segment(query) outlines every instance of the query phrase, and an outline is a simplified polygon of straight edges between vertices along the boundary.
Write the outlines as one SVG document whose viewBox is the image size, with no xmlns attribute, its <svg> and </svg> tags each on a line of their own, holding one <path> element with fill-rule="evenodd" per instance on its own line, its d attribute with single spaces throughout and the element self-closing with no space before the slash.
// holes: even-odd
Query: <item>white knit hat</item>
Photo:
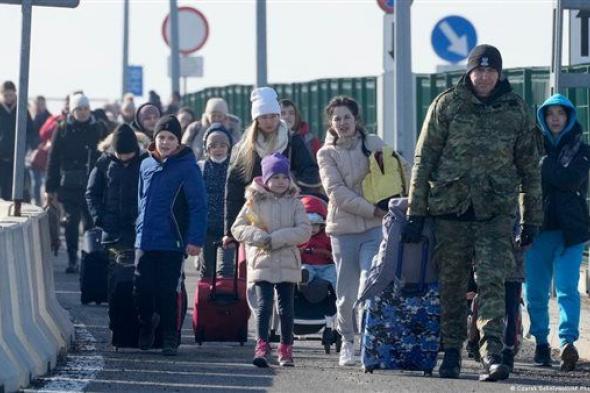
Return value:
<svg viewBox="0 0 590 393">
<path fill-rule="evenodd" d="M 85 107 L 89 108 L 90 104 L 89 100 L 85 95 L 81 93 L 76 93 L 78 94 L 74 94 L 70 95 L 69 103 L 70 111 L 73 111 L 78 108 Z"/>
<path fill-rule="evenodd" d="M 262 115 L 269 114 L 280 114 L 281 112 L 277 94 L 275 90 L 269 87 L 261 87 L 255 89 L 252 91 L 250 99 L 252 103 L 252 110 L 251 108 L 252 119 L 255 119 Z"/>
<path fill-rule="evenodd" d="M 226 116 L 229 112 L 228 105 L 226 101 L 222 98 L 213 97 L 213 98 L 208 99 L 207 103 L 206 104 L 205 113 L 219 112 L 225 114 Z"/>
</svg>

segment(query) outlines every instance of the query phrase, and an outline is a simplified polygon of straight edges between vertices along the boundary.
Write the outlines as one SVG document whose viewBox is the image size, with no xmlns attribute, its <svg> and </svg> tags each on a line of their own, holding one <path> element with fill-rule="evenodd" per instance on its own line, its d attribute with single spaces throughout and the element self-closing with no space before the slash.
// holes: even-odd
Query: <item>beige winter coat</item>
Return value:
<svg viewBox="0 0 590 393">
<path fill-rule="evenodd" d="M 381 219 L 374 216 L 375 206 L 362 197 L 362 183 L 369 170 L 369 158 L 363 153 L 361 137 L 356 138 L 352 141 L 339 141 L 335 144 L 333 135 L 328 131 L 324 146 L 317 152 L 317 158 L 322 184 L 329 198 L 326 232 L 330 235 L 337 235 L 361 233 L 381 225 Z M 384 143 L 377 135 L 368 134 L 365 140 L 365 147 L 371 152 L 380 151 Z"/>
<path fill-rule="evenodd" d="M 311 226 L 301 202 L 297 197 L 298 191 L 297 186 L 292 183 L 286 194 L 281 197 L 277 197 L 263 187 L 261 177 L 257 177 L 246 190 L 246 203 L 241 210 L 231 229 L 233 237 L 240 242 L 244 242 L 246 246 L 247 272 L 248 282 L 266 281 L 272 283 L 288 282 L 297 283 L 301 280 L 301 263 L 300 252 L 297 246 L 308 241 L 311 234 Z"/>
</svg>

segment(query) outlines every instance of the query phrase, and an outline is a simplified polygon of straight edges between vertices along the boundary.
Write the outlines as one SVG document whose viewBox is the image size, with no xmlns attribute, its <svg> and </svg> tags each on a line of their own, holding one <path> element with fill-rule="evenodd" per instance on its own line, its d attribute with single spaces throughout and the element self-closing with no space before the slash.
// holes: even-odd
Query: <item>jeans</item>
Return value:
<svg viewBox="0 0 590 393">
<path fill-rule="evenodd" d="M 168 251 L 145 251 L 138 249 L 135 256 L 134 295 L 140 323 L 144 325 L 151 323 L 153 313 L 157 311 L 160 316 L 160 324 L 163 334 L 176 332 L 177 326 L 177 290 L 180 280 L 183 257 L 182 252 Z"/>
<path fill-rule="evenodd" d="M 29 171 L 31 182 L 31 189 L 32 199 L 37 206 L 42 206 L 43 202 L 41 198 L 41 188 L 45 181 L 45 175 L 43 171 L 33 170 L 35 169 L 29 169 Z"/>
<path fill-rule="evenodd" d="M 264 281 L 254 282 L 254 290 L 256 294 L 258 305 L 256 309 L 257 323 L 257 337 L 267 342 L 269 341 L 269 326 L 274 304 L 274 290 L 276 290 L 278 297 L 281 335 L 280 338 L 281 343 L 292 346 L 293 340 L 294 312 L 294 297 L 295 283 L 283 282 L 275 284 Z"/>
<path fill-rule="evenodd" d="M 346 341 L 350 342 L 354 341 L 354 336 L 360 326 L 355 317 L 353 306 L 357 299 L 360 285 L 365 280 L 372 263 L 373 258 L 377 253 L 382 237 L 381 227 L 377 227 L 358 234 L 335 235 L 331 237 L 333 256 L 337 272 L 336 292 L 337 300 L 337 329 Z"/>
<path fill-rule="evenodd" d="M 549 328 L 549 318 L 548 305 L 552 279 L 554 280 L 557 293 L 557 301 L 559 308 L 559 337 L 561 346 L 575 342 L 579 336 L 580 306 L 580 294 L 578 290 L 579 274 L 583 255 L 584 243 L 564 248 L 563 231 L 542 231 L 526 254 L 526 278 L 525 287 L 526 291 L 527 307 L 531 322 L 530 333 L 535 337 L 537 344 L 543 344 L 548 342 Z"/>
<path fill-rule="evenodd" d="M 65 236 L 68 256 L 70 265 L 76 265 L 78 257 L 79 230 L 80 222 L 82 219 L 84 232 L 93 227 L 93 224 L 85 200 L 82 196 L 79 200 L 71 199 L 66 199 L 62 201 L 63 208 L 65 212 L 64 218 L 65 224 Z"/>
<path fill-rule="evenodd" d="M 315 265 L 306 264 L 302 265 L 302 270 L 304 269 L 309 272 L 309 277 L 308 282 L 312 282 L 314 278 L 318 278 L 327 281 L 331 284 L 333 289 L 337 288 L 336 287 L 337 277 L 336 268 L 334 264 L 322 265 Z"/>
</svg>

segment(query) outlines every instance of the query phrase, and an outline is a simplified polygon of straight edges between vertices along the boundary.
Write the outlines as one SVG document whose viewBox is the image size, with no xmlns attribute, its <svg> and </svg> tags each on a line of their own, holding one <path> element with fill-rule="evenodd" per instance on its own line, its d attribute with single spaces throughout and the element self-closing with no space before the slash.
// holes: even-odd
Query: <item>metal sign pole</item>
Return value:
<svg viewBox="0 0 590 393">
<path fill-rule="evenodd" d="M 122 85 L 121 98 L 127 93 L 129 82 L 128 70 L 129 48 L 129 0 L 124 0 L 124 14 L 123 37 L 123 60 L 122 81 Z"/>
<path fill-rule="evenodd" d="M 12 194 L 12 198 L 15 203 L 15 207 L 14 216 L 20 216 L 21 210 L 21 204 L 23 200 L 24 171 L 24 167 L 27 131 L 27 118 L 28 110 L 27 105 L 29 74 L 30 52 L 31 29 L 32 17 L 32 0 L 22 0 L 22 7 L 21 46 L 17 109 L 17 115 L 15 143 Z"/>
<path fill-rule="evenodd" d="M 256 43 L 257 57 L 257 64 L 256 62 L 257 69 L 256 86 L 258 87 L 267 85 L 267 49 L 266 16 L 266 0 L 257 0 L 256 5 L 256 25 L 257 39 Z"/>
<path fill-rule="evenodd" d="M 413 77 L 411 65 L 411 26 L 410 22 L 411 16 L 411 0 L 399 0 L 395 2 L 394 25 L 394 48 L 395 53 L 394 62 L 394 98 L 395 148 L 408 162 L 413 162 L 416 136 L 413 121 L 413 112 L 415 104 L 413 100 Z"/>
<path fill-rule="evenodd" d="M 170 44 L 171 50 L 171 81 L 172 93 L 180 91 L 179 81 L 180 75 L 179 43 L 178 14 L 178 9 L 176 0 L 170 0 L 170 24 L 171 32 L 170 36 L 171 40 Z"/>
</svg>

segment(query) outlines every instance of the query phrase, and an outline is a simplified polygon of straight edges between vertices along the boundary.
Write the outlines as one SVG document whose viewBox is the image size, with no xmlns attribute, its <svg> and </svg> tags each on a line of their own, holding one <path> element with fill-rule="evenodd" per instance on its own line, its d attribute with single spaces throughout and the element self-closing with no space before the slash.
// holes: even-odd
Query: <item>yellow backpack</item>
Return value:
<svg viewBox="0 0 590 393">
<path fill-rule="evenodd" d="M 376 204 L 393 196 L 407 196 L 407 189 L 401 163 L 391 147 L 385 145 L 381 152 L 373 152 L 369 157 L 369 172 L 363 180 L 362 186 L 363 192 L 363 197 L 372 204 Z M 382 168 L 376 155 L 380 155 L 382 159 Z"/>
</svg>

